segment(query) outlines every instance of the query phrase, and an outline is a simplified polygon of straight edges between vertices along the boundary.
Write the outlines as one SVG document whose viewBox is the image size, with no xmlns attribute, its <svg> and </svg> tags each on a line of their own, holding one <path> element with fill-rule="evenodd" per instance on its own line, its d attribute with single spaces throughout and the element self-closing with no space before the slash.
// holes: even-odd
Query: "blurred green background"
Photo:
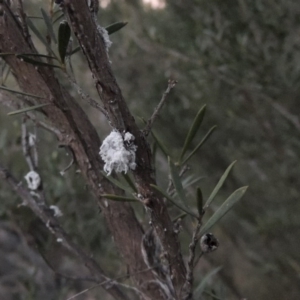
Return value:
<svg viewBox="0 0 300 300">
<path fill-rule="evenodd" d="M 199 135 L 195 141 L 194 147 L 212 125 L 217 125 L 218 129 L 206 144 L 190 162 L 193 173 L 204 177 L 200 183 L 204 196 L 208 196 L 227 166 L 234 160 L 238 160 L 222 191 L 214 203 L 216 209 L 234 189 L 249 184 L 249 188 L 242 201 L 212 230 L 221 243 L 218 251 L 205 257 L 200 263 L 196 273 L 198 279 L 215 267 L 224 266 L 210 284 L 222 299 L 291 300 L 300 298 L 300 242 L 299 159 L 300 107 L 299 103 L 300 77 L 300 2 L 293 0 L 274 0 L 148 1 L 130 0 L 124 1 L 102 1 L 98 17 L 99 22 L 103 27 L 118 21 L 128 21 L 128 25 L 110 38 L 113 43 L 109 53 L 113 69 L 128 104 L 138 122 L 140 118 L 149 118 L 167 86 L 168 78 L 177 79 L 179 83 L 169 96 L 167 102 L 154 127 L 156 133 L 175 157 L 179 154 L 188 130 L 197 111 L 203 104 L 207 104 L 207 112 Z M 49 202 L 59 206 L 64 213 L 61 220 L 68 232 L 103 264 L 113 276 L 124 274 L 127 266 L 122 266 L 100 213 L 95 210 L 95 204 L 84 183 L 74 168 L 63 177 L 58 174 L 69 162 L 64 150 L 57 148 L 57 143 L 51 135 L 39 129 L 40 168 Z M 21 117 L 7 117 L 8 108 L 2 107 L 0 114 L 0 159 L 21 180 L 28 171 L 20 144 L 20 131 Z M 16 208 L 20 202 L 5 184 L 0 181 L 0 211 L 2 226 L 11 226 L 23 236 L 35 235 L 33 244 L 37 245 L 40 238 L 36 233 L 38 221 L 24 208 Z M 71 58 L 76 78 L 85 91 L 98 100 L 97 94 L 83 55 L 79 52 Z M 56 278 L 50 299 L 63 299 L 70 292 L 82 288 L 65 279 L 50 274 Z M 110 130 L 104 118 L 80 100 L 75 91 L 69 87 L 71 92 L 84 107 L 103 139 Z M 24 2 L 28 15 L 41 16 L 40 7 L 49 10 L 49 2 L 32 0 Z M 167 162 L 159 151 L 157 155 L 159 185 L 166 186 L 168 179 Z M 62 262 L 57 258 L 57 268 L 73 275 L 74 271 L 82 268 L 71 260 Z M 30 290 L 19 273 L 24 269 L 18 265 L 16 287 L 21 281 L 26 290 Z M 183 252 L 187 253 L 188 233 L 183 229 Z M 43 21 L 38 19 L 33 21 L 45 34 L 46 30 Z M 102 295 L 90 293 L 90 297 L 77 299 L 104 299 Z M 43 299 L 34 290 L 29 298 L 16 299 Z M 39 50 L 45 54 L 43 46 L 35 39 Z M 3 271 L 0 278 L 2 284 L 8 273 Z M 15 83 L 10 77 L 7 83 L 14 89 Z M 49 246 L 48 254 L 57 251 Z M 140 219 L 147 224 L 141 213 Z"/>
</svg>

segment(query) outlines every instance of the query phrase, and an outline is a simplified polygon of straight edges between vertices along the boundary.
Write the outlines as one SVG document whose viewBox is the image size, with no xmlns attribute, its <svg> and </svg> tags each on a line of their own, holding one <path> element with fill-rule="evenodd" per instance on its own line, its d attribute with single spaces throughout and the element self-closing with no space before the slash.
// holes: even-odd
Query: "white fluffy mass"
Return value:
<svg viewBox="0 0 300 300">
<path fill-rule="evenodd" d="M 124 139 L 120 132 L 114 130 L 107 136 L 103 142 L 99 153 L 101 157 L 105 163 L 104 167 L 104 171 L 109 175 L 111 174 L 113 170 L 117 172 L 123 172 L 127 173 L 129 169 L 135 170 L 136 166 L 135 162 L 136 156 L 135 154 L 137 147 L 133 142 L 135 138 L 131 133 L 127 132 L 124 135 Z"/>
<path fill-rule="evenodd" d="M 27 182 L 28 188 L 32 190 L 37 190 L 41 183 L 41 179 L 38 173 L 34 171 L 29 171 L 25 177 L 25 178 Z"/>
</svg>

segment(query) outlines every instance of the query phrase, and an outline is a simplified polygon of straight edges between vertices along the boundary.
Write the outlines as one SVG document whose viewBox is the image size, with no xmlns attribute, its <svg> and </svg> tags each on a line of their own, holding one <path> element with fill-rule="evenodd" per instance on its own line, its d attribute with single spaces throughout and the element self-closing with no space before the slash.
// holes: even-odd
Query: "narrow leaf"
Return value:
<svg viewBox="0 0 300 300">
<path fill-rule="evenodd" d="M 81 49 L 81 47 L 79 46 L 77 47 L 69 53 L 66 54 L 70 56 L 80 51 Z"/>
<path fill-rule="evenodd" d="M 15 53 L 0 53 L 0 57 L 8 56 L 11 55 L 15 55 Z"/>
<path fill-rule="evenodd" d="M 35 95 L 22 92 L 10 89 L 3 86 L 0 86 L 0 89 L 4 90 L 8 92 L 10 92 L 21 95 L 30 97 L 35 98 L 41 99 L 45 99 L 45 97 L 37 96 Z"/>
<path fill-rule="evenodd" d="M 221 266 L 219 267 L 218 267 L 209 272 L 201 281 L 197 288 L 195 289 L 194 294 L 194 299 L 200 299 L 208 282 L 210 281 L 212 277 L 218 273 L 222 268 L 222 266 Z"/>
<path fill-rule="evenodd" d="M 206 141 L 217 127 L 216 125 L 209 129 L 209 130 L 202 140 L 200 142 L 190 154 L 186 157 L 182 163 L 183 165 L 195 154 Z"/>
<path fill-rule="evenodd" d="M 214 199 L 218 192 L 220 190 L 228 176 L 231 170 L 236 162 L 235 160 L 234 162 L 232 162 L 221 177 L 219 181 L 212 192 L 207 201 L 205 204 L 204 209 L 207 209 Z"/>
<path fill-rule="evenodd" d="M 101 172 L 103 176 L 116 186 L 125 191 L 129 193 L 133 193 L 132 192 L 131 188 L 130 188 L 117 180 L 111 176 L 107 176 L 105 172 L 101 171 L 103 172 Z"/>
<path fill-rule="evenodd" d="M 197 207 L 199 215 L 199 216 L 203 215 L 203 197 L 201 189 L 198 186 L 197 191 Z"/>
<path fill-rule="evenodd" d="M 180 219 L 183 220 L 187 215 L 187 213 L 181 213 L 181 214 L 177 216 L 173 219 L 172 220 L 173 223 Z"/>
<path fill-rule="evenodd" d="M 3 75 L 2 80 L 2 84 L 6 84 L 5 83 L 11 71 L 11 67 L 10 69 L 9 65 L 5 75 Z"/>
<path fill-rule="evenodd" d="M 129 175 L 125 173 L 122 172 L 122 176 L 123 176 L 125 180 L 134 192 L 136 193 L 138 192 L 136 187 L 134 183 L 131 179 Z"/>
<path fill-rule="evenodd" d="M 48 67 L 55 68 L 60 68 L 61 70 L 61 66 L 47 63 L 45 62 L 32 59 L 24 55 L 20 54 L 21 55 L 17 55 L 17 57 L 27 63 L 32 64 L 36 66 Z"/>
<path fill-rule="evenodd" d="M 59 15 L 53 22 L 53 25 L 58 21 L 64 17 L 64 14 Z"/>
<path fill-rule="evenodd" d="M 196 218 L 197 220 L 198 218 L 198 216 L 194 214 L 195 213 L 189 211 L 183 207 L 176 203 L 177 202 L 168 195 L 160 188 L 157 186 L 153 184 L 151 184 L 149 185 L 155 189 L 169 201 L 178 208 L 188 214 Z"/>
<path fill-rule="evenodd" d="M 185 189 L 194 184 L 205 178 L 205 176 L 200 176 L 196 177 L 192 176 L 190 176 L 186 178 L 182 181 L 183 188 Z"/>
<path fill-rule="evenodd" d="M 184 155 L 189 147 L 198 130 L 200 127 L 204 117 L 206 109 L 206 105 L 204 105 L 198 112 L 189 131 L 185 140 L 184 144 L 180 157 L 179 161 L 181 162 L 184 156 Z"/>
<path fill-rule="evenodd" d="M 171 160 L 169 156 L 168 158 L 168 162 L 171 176 L 173 184 L 177 193 L 179 199 L 183 205 L 184 206 L 186 207 L 187 205 L 187 201 L 185 193 L 183 189 L 183 188 L 180 177 L 175 166 L 174 165 Z"/>
<path fill-rule="evenodd" d="M 160 149 L 167 158 L 169 154 L 167 153 L 170 153 L 168 149 L 165 146 L 156 135 L 152 130 L 151 133 L 155 141 Z"/>
<path fill-rule="evenodd" d="M 52 59 L 56 59 L 57 61 L 57 57 L 51 56 L 52 55 L 47 55 L 36 53 L 23 53 L 15 55 L 18 57 L 23 56 L 31 57 L 30 56 L 36 57 L 47 58 Z"/>
<path fill-rule="evenodd" d="M 154 140 L 151 146 L 152 160 L 154 166 L 156 162 L 157 147 L 158 147 L 156 142 Z"/>
<path fill-rule="evenodd" d="M 220 207 L 204 225 L 201 229 L 199 234 L 202 235 L 205 233 L 221 219 L 242 197 L 246 191 L 248 187 L 249 186 L 245 186 L 238 189 L 230 195 Z"/>
<path fill-rule="evenodd" d="M 48 30 L 48 32 L 55 43 L 56 45 L 57 43 L 57 41 L 54 31 L 51 19 L 50 18 L 46 12 L 42 7 L 41 10 L 43 17 L 44 20 Z"/>
<path fill-rule="evenodd" d="M 39 16 L 27 16 L 27 18 L 34 19 L 41 19 L 42 21 L 43 18 Z"/>
<path fill-rule="evenodd" d="M 109 200 L 124 202 L 140 202 L 137 199 L 130 197 L 121 196 L 110 194 L 102 194 L 101 196 Z"/>
<path fill-rule="evenodd" d="M 26 20 L 28 25 L 30 28 L 38 38 L 45 46 L 49 52 L 51 52 L 55 57 L 55 54 L 46 40 L 35 26 L 32 21 L 28 18 Z"/>
<path fill-rule="evenodd" d="M 59 9 L 55 10 L 52 14 L 52 18 L 56 16 L 58 15 L 56 14 L 60 14 L 62 12 L 61 9 Z M 52 1 L 53 3 L 53 0 Z"/>
<path fill-rule="evenodd" d="M 23 113 L 34 110 L 36 110 L 45 106 L 47 106 L 51 104 L 52 103 L 46 103 L 42 104 L 36 105 L 29 107 L 25 108 L 11 112 L 6 115 L 12 116 L 10 115 L 15 115 Z"/>
<path fill-rule="evenodd" d="M 71 35 L 71 30 L 67 21 L 64 21 L 60 23 L 58 31 L 58 48 L 61 60 L 61 61 L 64 65 L 67 49 Z"/>
<path fill-rule="evenodd" d="M 118 31 L 128 24 L 128 22 L 117 22 L 115 23 L 114 23 L 110 25 L 105 28 L 107 31 L 110 36 L 113 33 Z"/>
</svg>

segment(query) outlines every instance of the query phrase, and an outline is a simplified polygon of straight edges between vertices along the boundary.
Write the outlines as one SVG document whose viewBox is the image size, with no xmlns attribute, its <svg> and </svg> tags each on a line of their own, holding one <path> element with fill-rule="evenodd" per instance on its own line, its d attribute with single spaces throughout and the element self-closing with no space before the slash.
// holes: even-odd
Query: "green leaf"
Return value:
<svg viewBox="0 0 300 300">
<path fill-rule="evenodd" d="M 167 153 L 170 153 L 168 149 L 163 144 L 153 131 L 151 131 L 151 133 L 155 141 L 160 149 L 167 158 L 170 155 Z"/>
<path fill-rule="evenodd" d="M 172 220 L 173 223 L 177 221 L 179 219 L 183 220 L 187 215 L 187 213 L 182 213 L 180 214 L 173 219 Z"/>
<path fill-rule="evenodd" d="M 49 52 L 50 52 L 55 56 L 56 56 L 55 54 L 46 40 L 35 26 L 32 21 L 28 18 L 26 20 L 29 27 L 34 33 L 38 38 L 45 46 Z"/>
<path fill-rule="evenodd" d="M 122 172 L 122 176 L 123 176 L 125 180 L 134 192 L 137 193 L 138 191 L 134 183 L 131 179 L 129 175 L 125 173 Z"/>
<path fill-rule="evenodd" d="M 41 99 L 45 99 L 45 97 L 37 96 L 35 95 L 22 92 L 10 89 L 3 86 L 0 86 L 0 89 L 4 90 L 8 92 L 10 92 L 21 95 L 30 97 L 35 98 Z"/>
<path fill-rule="evenodd" d="M 205 204 L 204 209 L 206 210 L 212 202 L 217 194 L 219 190 L 220 190 L 228 176 L 231 170 L 236 162 L 235 160 L 234 162 L 232 162 L 221 177 L 219 181 L 212 192 L 207 201 Z"/>
<path fill-rule="evenodd" d="M 81 49 L 81 47 L 79 46 L 77 47 L 69 53 L 66 54 L 69 56 L 70 56 L 80 51 Z"/>
<path fill-rule="evenodd" d="M 11 71 L 11 69 L 8 65 L 8 67 L 5 75 L 4 71 L 4 67 L 3 70 L 2 84 L 6 84 L 5 83 Z"/>
<path fill-rule="evenodd" d="M 193 176 L 189 176 L 185 178 L 182 182 L 183 188 L 185 189 L 194 184 L 205 178 L 205 176 L 200 176 L 196 177 L 192 175 Z"/>
<path fill-rule="evenodd" d="M 67 49 L 71 35 L 71 30 L 67 21 L 62 21 L 59 26 L 58 33 L 58 48 L 61 60 L 61 61 L 64 65 Z"/>
<path fill-rule="evenodd" d="M 187 201 L 185 193 L 183 189 L 183 188 L 180 177 L 175 166 L 172 162 L 169 156 L 168 158 L 168 162 L 171 176 L 173 184 L 177 193 L 179 199 L 183 205 L 184 206 L 186 207 L 187 205 Z"/>
<path fill-rule="evenodd" d="M 37 66 L 47 67 L 56 68 L 60 68 L 61 70 L 61 66 L 47 63 L 45 62 L 32 59 L 27 56 L 20 54 L 18 54 L 17 57 L 27 63 Z"/>
<path fill-rule="evenodd" d="M 205 233 L 221 219 L 242 197 L 246 191 L 248 187 L 249 186 L 245 186 L 238 189 L 230 195 L 220 207 L 204 225 L 201 229 L 199 235 L 203 235 Z"/>
<path fill-rule="evenodd" d="M 118 31 L 128 24 L 128 22 L 117 22 L 115 23 L 114 23 L 110 25 L 105 28 L 107 31 L 110 36 L 113 33 Z"/>
<path fill-rule="evenodd" d="M 50 18 L 46 12 L 42 7 L 41 10 L 43 17 L 44 20 L 48 30 L 48 32 L 55 43 L 56 45 L 57 43 L 57 41 L 54 31 L 51 19 Z"/>
<path fill-rule="evenodd" d="M 101 172 L 103 176 L 116 186 L 125 191 L 131 194 L 132 192 L 131 188 L 130 188 L 122 183 L 111 176 L 107 176 L 105 172 L 103 171 Z"/>
<path fill-rule="evenodd" d="M 216 125 L 209 129 L 209 130 L 202 140 L 200 142 L 195 148 L 184 160 L 181 164 L 185 164 L 200 148 L 206 141 L 217 127 Z"/>
<path fill-rule="evenodd" d="M 184 156 L 184 155 L 189 147 L 198 130 L 200 127 L 204 117 L 206 109 L 206 105 L 204 105 L 198 112 L 189 131 L 185 140 L 184 144 L 180 157 L 179 161 L 181 162 Z"/>
<path fill-rule="evenodd" d="M 151 150 L 153 162 L 154 165 L 156 161 L 157 148 L 157 144 L 155 141 L 152 143 Z"/>
<path fill-rule="evenodd" d="M 168 195 L 163 190 L 157 186 L 153 184 L 151 184 L 149 185 L 155 189 L 169 201 L 174 205 L 181 210 L 197 219 L 198 219 L 198 216 L 194 214 L 195 213 L 189 211 L 183 207 L 176 203 L 177 202 Z"/>
<path fill-rule="evenodd" d="M 11 55 L 15 55 L 15 53 L 0 53 L 0 57 L 8 56 Z"/>
<path fill-rule="evenodd" d="M 27 18 L 34 19 L 41 19 L 42 21 L 43 18 L 39 16 L 27 16 Z"/>
<path fill-rule="evenodd" d="M 222 266 L 221 266 L 219 267 L 218 267 L 209 272 L 201 281 L 197 288 L 195 289 L 194 294 L 194 299 L 200 299 L 208 282 L 210 281 L 212 277 L 218 273 L 222 268 Z"/>
<path fill-rule="evenodd" d="M 137 199 L 130 197 L 121 196 L 110 194 L 102 194 L 101 196 L 109 200 L 125 202 L 140 202 Z"/>
<path fill-rule="evenodd" d="M 197 207 L 199 215 L 199 216 L 203 215 L 203 197 L 201 189 L 198 186 L 197 191 Z"/>
<path fill-rule="evenodd" d="M 19 114 L 34 110 L 50 105 L 52 103 L 46 103 L 42 104 L 36 105 L 29 107 L 25 108 L 11 112 L 6 115 L 9 115 L 10 116 Z"/>
<path fill-rule="evenodd" d="M 29 56 L 37 57 L 46 58 L 58 60 L 56 59 L 58 58 L 50 55 L 46 55 L 37 53 L 23 53 L 15 55 L 18 57 L 23 56 L 31 57 Z"/>
</svg>

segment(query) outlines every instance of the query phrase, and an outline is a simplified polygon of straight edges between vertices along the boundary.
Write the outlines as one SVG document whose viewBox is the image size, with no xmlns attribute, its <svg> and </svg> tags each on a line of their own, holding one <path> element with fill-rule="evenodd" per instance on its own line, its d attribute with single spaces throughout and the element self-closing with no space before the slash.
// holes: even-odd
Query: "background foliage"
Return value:
<svg viewBox="0 0 300 300">
<path fill-rule="evenodd" d="M 298 104 L 300 65 L 300 5 L 298 1 L 284 0 L 166 1 L 163 9 L 154 9 L 137 0 L 119 1 L 112 0 L 99 11 L 99 23 L 105 26 L 118 21 L 129 21 L 128 25 L 112 37 L 113 45 L 110 51 L 112 66 L 128 103 L 136 117 L 149 118 L 159 100 L 169 78 L 177 79 L 178 83 L 154 128 L 154 130 L 174 155 L 178 155 L 190 125 L 200 106 L 207 104 L 207 113 L 198 139 L 213 125 L 217 125 L 218 129 L 190 163 L 195 173 L 204 177 L 200 185 L 206 198 L 228 165 L 234 160 L 238 161 L 222 192 L 217 197 L 215 208 L 236 186 L 251 185 L 243 200 L 214 230 L 221 243 L 219 250 L 206 258 L 199 267 L 199 278 L 215 267 L 224 266 L 211 286 L 227 299 L 246 297 L 250 299 L 298 299 L 300 266 L 299 261 L 299 219 L 297 213 L 299 209 L 299 140 L 300 122 L 298 116 L 300 109 Z M 120 264 L 117 253 L 106 231 L 104 222 L 100 223 L 101 214 L 93 209 L 93 202 L 84 200 L 91 196 L 74 168 L 62 178 L 58 173 L 70 162 L 63 149 L 59 149 L 51 136 L 42 132 L 39 136 L 41 170 L 51 202 L 59 206 L 67 217 L 62 219 L 63 224 L 78 242 L 82 244 L 115 274 L 115 270 Z M 21 153 L 20 136 L 20 117 L 6 117 L 7 109 L 1 109 L 0 156 L 10 170 L 21 177 L 27 173 L 27 168 Z M 8 219 L 31 234 L 32 227 L 37 228 L 36 221 L 25 208 L 16 208 L 19 201 L 9 189 L 0 182 L 1 216 L 2 224 L 7 224 Z M 77 52 L 72 59 L 76 77 L 88 93 L 96 97 L 91 78 L 81 54 Z M 109 131 L 107 124 L 97 112 L 82 103 L 99 131 L 103 139 Z M 167 163 L 159 151 L 157 157 L 161 187 L 167 185 Z M 29 15 L 40 15 L 39 6 L 47 7 L 43 1 L 25 1 Z M 60 262 L 57 257 L 57 266 L 66 272 L 74 267 L 72 262 Z M 42 21 L 34 20 L 37 27 L 46 30 Z M 35 233 L 37 242 L 43 236 L 41 228 L 41 235 Z M 122 266 L 119 273 L 124 274 L 126 267 Z M 13 87 L 13 80 L 9 77 L 9 83 Z M 37 42 L 39 50 L 44 47 Z M 187 250 L 187 239 L 183 251 Z"/>
</svg>

